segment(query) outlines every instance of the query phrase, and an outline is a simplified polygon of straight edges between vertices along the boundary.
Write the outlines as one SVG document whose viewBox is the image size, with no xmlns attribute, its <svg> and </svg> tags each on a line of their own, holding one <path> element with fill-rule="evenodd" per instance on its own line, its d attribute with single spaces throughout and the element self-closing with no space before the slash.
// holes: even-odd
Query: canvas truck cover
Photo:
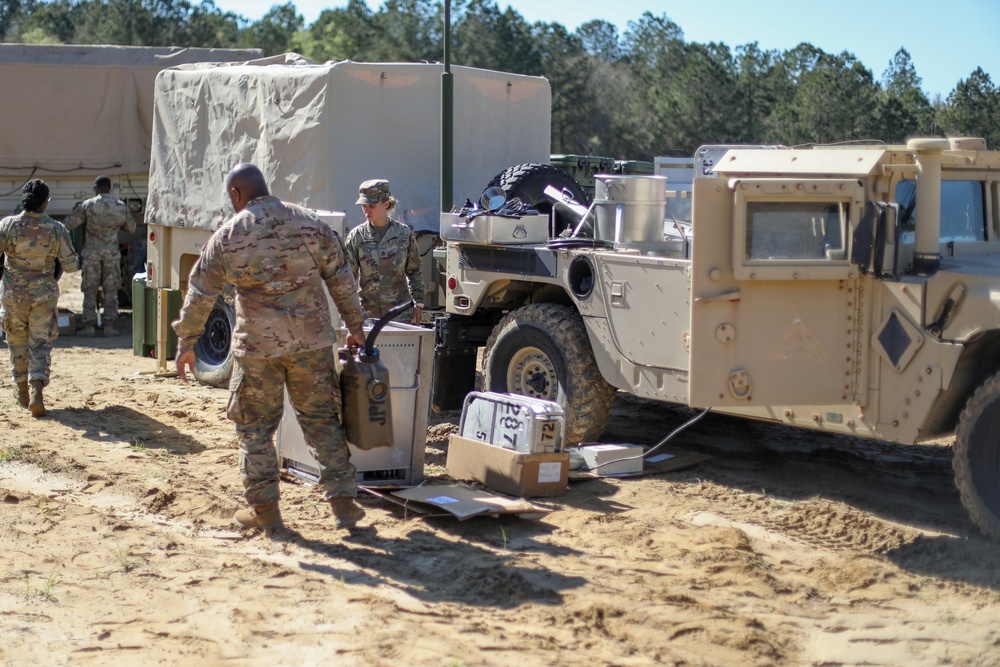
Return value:
<svg viewBox="0 0 1000 667">
<path fill-rule="evenodd" d="M 320 64 L 274 64 L 273 59 L 260 62 L 221 66 L 198 65 L 166 69 L 157 76 L 148 203 L 145 222 L 167 226 L 215 229 L 233 212 L 223 185 L 226 174 L 236 163 L 251 162 L 262 168 L 274 196 L 318 210 L 346 211 L 348 228 L 365 220 L 356 202 L 361 181 L 386 177 L 399 204 L 393 215 L 418 230 L 438 230 L 440 222 L 440 87 L 442 64 L 391 64 L 343 62 Z M 489 180 L 511 164 L 547 161 L 549 155 L 551 94 L 546 79 L 461 67 L 454 67 L 454 197 L 459 206 L 467 196 L 476 200 Z"/>
<path fill-rule="evenodd" d="M 244 61 L 262 56 L 260 49 L 211 49 L 155 47 L 0 44 L 0 81 L 2 85 L 2 124 L 0 128 L 0 175 L 33 176 L 45 178 L 47 173 L 91 175 L 147 172 L 150 152 L 154 81 L 158 71 L 178 64 L 207 61 Z"/>
</svg>

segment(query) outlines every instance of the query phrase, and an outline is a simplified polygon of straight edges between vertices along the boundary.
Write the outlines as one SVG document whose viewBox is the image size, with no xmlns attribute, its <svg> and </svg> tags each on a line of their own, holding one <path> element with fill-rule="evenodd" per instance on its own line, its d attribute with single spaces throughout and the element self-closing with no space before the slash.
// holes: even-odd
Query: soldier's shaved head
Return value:
<svg viewBox="0 0 1000 667">
<path fill-rule="evenodd" d="M 240 163 L 233 167 L 227 176 L 226 183 L 226 189 L 236 212 L 242 211 L 246 204 L 253 199 L 270 195 L 265 178 L 258 167 L 250 163 Z"/>
</svg>

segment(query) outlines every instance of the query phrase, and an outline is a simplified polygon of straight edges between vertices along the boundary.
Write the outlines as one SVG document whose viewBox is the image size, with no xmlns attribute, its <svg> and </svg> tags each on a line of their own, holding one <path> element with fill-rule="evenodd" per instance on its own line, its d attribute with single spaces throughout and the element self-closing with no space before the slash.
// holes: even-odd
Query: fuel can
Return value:
<svg viewBox="0 0 1000 667">
<path fill-rule="evenodd" d="M 378 350 L 374 348 L 372 356 L 363 351 L 354 356 L 347 350 L 341 350 L 341 357 L 344 363 L 340 376 L 344 426 L 348 444 L 362 450 L 394 446 L 391 410 L 389 372 L 379 357 Z"/>
</svg>

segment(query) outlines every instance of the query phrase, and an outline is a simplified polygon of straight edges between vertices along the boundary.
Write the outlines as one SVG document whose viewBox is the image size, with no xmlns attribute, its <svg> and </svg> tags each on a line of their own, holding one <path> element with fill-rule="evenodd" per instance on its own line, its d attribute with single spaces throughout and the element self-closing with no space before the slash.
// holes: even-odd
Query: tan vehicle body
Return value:
<svg viewBox="0 0 1000 667">
<path fill-rule="evenodd" d="M 557 247 L 552 243 L 494 246 L 492 264 L 478 271 L 468 243 L 448 242 L 447 275 L 456 279 L 445 295 L 448 313 L 466 315 L 548 302 L 579 312 L 600 377 L 611 386 L 638 396 L 841 434 L 912 443 L 955 433 L 962 416 L 966 423 L 959 439 L 976 440 L 976 415 L 962 415 L 975 391 L 1000 370 L 1000 156 L 977 140 L 913 140 L 905 147 L 842 147 L 801 150 L 732 148 L 705 173 L 697 173 L 690 191 L 671 195 L 692 197 L 692 219 L 688 236 L 653 247 Z M 984 530 L 1000 536 L 1000 501 L 976 496 L 994 496 L 1000 473 L 996 444 L 960 443 L 967 461 L 955 464 L 964 501 Z M 514 353 L 508 368 L 522 371 L 534 356 Z M 538 395 L 546 393 L 516 386 L 517 372 L 507 372 L 509 390 Z M 503 256 L 507 253 L 534 255 L 531 263 Z M 504 274 L 503 265 L 540 267 Z"/>
</svg>

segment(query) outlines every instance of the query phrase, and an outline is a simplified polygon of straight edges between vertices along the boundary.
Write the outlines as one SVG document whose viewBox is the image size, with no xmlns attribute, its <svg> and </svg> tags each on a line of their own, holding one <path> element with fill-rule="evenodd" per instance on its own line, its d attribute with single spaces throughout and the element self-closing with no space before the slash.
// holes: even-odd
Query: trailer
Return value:
<svg viewBox="0 0 1000 667">
<path fill-rule="evenodd" d="M 155 337 L 143 349 L 153 349 L 164 373 L 171 346 L 170 320 L 174 318 L 190 271 L 206 240 L 233 213 L 223 185 L 226 174 L 235 163 L 252 162 L 262 169 L 274 195 L 313 209 L 345 213 L 347 230 L 365 219 L 355 204 L 359 182 L 372 178 L 387 178 L 399 203 L 396 215 L 420 234 L 436 237 L 440 212 L 452 208 L 454 202 L 440 202 L 440 133 L 442 64 L 359 63 L 349 61 L 315 64 L 293 54 L 235 65 L 189 65 L 166 69 L 157 76 L 154 96 L 149 195 L 146 211 L 148 247 L 144 290 L 155 290 Z M 454 153 L 456 157 L 455 193 L 472 192 L 511 162 L 543 160 L 549 155 L 551 94 L 544 78 L 454 66 Z M 210 317 L 206 332 L 196 347 L 196 378 L 221 386 L 228 374 L 233 311 L 223 297 Z M 432 255 L 426 247 L 425 275 L 430 277 Z"/>
<path fill-rule="evenodd" d="M 154 78 L 161 69 L 185 63 L 213 61 L 242 61 L 261 57 L 260 49 L 220 49 L 116 46 L 0 44 L 0 78 L 4 87 L 4 115 L 0 133 L 0 211 L 7 216 L 19 207 L 22 183 L 32 178 L 43 178 L 49 186 L 51 198 L 46 212 L 58 220 L 66 216 L 82 201 L 93 196 L 94 177 L 105 174 L 112 180 L 112 194 L 127 204 L 139 226 L 134 234 L 119 233 L 122 256 L 122 284 L 128 286 L 136 272 L 142 272 L 145 260 L 145 227 L 141 225 L 147 197 L 152 126 Z M 85 239 L 85 228 L 73 232 L 74 245 L 79 249 Z M 131 294 L 125 291 L 122 303 L 129 304 Z"/>
</svg>

